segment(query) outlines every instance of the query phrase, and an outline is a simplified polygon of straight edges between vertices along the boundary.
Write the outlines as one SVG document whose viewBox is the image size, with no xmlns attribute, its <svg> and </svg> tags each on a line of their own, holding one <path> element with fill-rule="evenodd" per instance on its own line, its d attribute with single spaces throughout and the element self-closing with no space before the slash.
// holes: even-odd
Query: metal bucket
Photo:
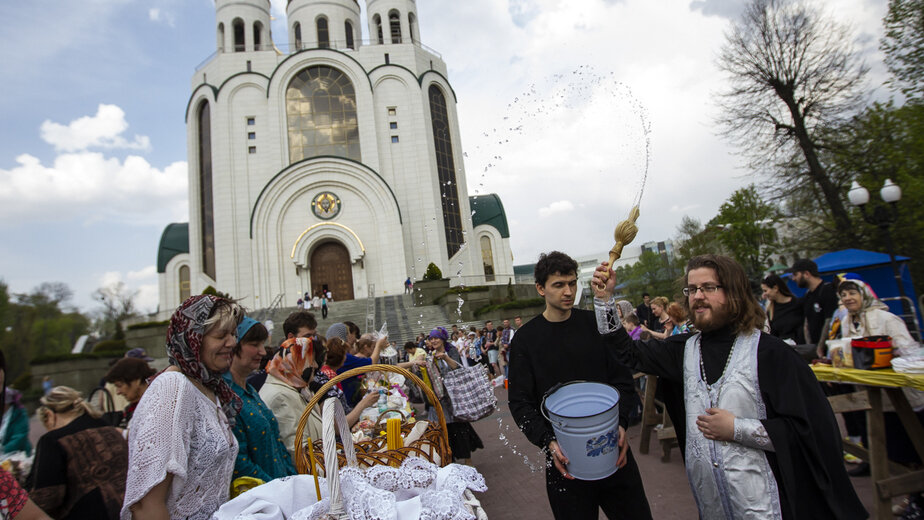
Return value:
<svg viewBox="0 0 924 520">
<path fill-rule="evenodd" d="M 618 440 L 619 414 L 619 392 L 614 388 L 600 382 L 574 381 L 554 386 L 545 394 L 541 407 L 543 415 L 552 423 L 558 444 L 569 461 L 567 468 L 570 474 L 579 480 L 601 480 L 611 475 L 618 469 L 617 462 L 619 453 Z"/>
</svg>

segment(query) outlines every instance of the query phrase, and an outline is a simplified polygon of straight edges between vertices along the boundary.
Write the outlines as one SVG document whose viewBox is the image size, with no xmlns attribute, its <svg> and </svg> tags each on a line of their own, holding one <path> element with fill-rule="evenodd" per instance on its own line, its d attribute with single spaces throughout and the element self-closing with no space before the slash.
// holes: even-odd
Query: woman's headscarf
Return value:
<svg viewBox="0 0 924 520">
<path fill-rule="evenodd" d="M 283 342 L 279 351 L 269 362 L 266 367 L 267 373 L 299 390 L 306 388 L 307 384 L 302 375 L 309 361 L 314 355 L 313 338 L 290 338 Z"/>
<path fill-rule="evenodd" d="M 206 329 L 205 323 L 210 317 L 217 303 L 223 299 L 211 295 L 197 295 L 186 300 L 173 314 L 168 328 L 166 346 L 169 364 L 177 366 L 184 375 L 201 383 L 217 395 L 222 409 L 232 425 L 242 406 L 242 401 L 224 380 L 221 373 L 211 371 L 200 359 L 200 354 Z"/>
<path fill-rule="evenodd" d="M 444 343 L 448 342 L 448 333 L 446 329 L 438 326 L 432 330 L 429 334 L 428 338 L 436 338 L 443 339 Z"/>
<path fill-rule="evenodd" d="M 624 300 L 620 300 L 616 302 L 616 304 L 622 312 L 622 319 L 624 319 L 635 311 L 634 307 L 632 305 L 629 301 Z"/>
<path fill-rule="evenodd" d="M 837 289 L 839 293 L 844 290 L 850 288 L 856 289 L 861 295 L 861 308 L 856 314 L 864 314 L 870 309 L 876 309 L 889 311 L 888 306 L 879 300 L 872 288 L 857 275 L 850 273 L 848 274 L 839 276 L 840 282 Z M 854 313 L 849 314 L 854 315 Z"/>
</svg>

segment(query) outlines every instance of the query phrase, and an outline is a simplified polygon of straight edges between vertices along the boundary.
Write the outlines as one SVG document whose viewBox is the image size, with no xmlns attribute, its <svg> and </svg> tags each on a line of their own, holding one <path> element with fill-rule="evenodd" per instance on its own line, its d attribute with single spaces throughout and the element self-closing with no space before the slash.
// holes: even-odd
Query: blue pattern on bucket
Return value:
<svg viewBox="0 0 924 520">
<path fill-rule="evenodd" d="M 591 457 L 595 457 L 609 453 L 615 450 L 618 440 L 618 435 L 617 430 L 613 430 L 603 435 L 589 439 L 586 444 L 586 454 Z"/>
</svg>

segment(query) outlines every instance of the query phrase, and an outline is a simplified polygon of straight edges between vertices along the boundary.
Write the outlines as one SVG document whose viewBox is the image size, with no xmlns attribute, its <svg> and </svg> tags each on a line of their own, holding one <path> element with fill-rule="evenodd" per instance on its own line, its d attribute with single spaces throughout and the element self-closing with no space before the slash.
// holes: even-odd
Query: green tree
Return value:
<svg viewBox="0 0 924 520">
<path fill-rule="evenodd" d="M 780 216 L 777 208 L 763 200 L 753 184 L 735 191 L 720 207 L 718 215 L 709 222 L 709 226 L 723 230 L 717 236 L 718 240 L 732 257 L 742 265 L 752 281 L 759 282 L 765 269 L 769 266 L 768 260 L 776 244 L 776 234 L 774 226 Z"/>
<path fill-rule="evenodd" d="M 846 208 L 844 187 L 830 174 L 820 155 L 825 146 L 825 128 L 850 118 L 862 108 L 865 93 L 864 80 L 867 70 L 849 42 L 855 41 L 848 29 L 798 0 L 752 0 L 747 6 L 741 19 L 732 26 L 718 61 L 719 67 L 729 75 L 729 88 L 721 96 L 722 118 L 725 135 L 738 145 L 754 170 L 770 174 L 769 182 L 778 193 L 787 194 L 808 189 L 816 191 L 823 203 L 817 208 L 828 216 L 840 236 L 851 237 L 855 232 Z"/>
<path fill-rule="evenodd" d="M 0 346 L 7 358 L 8 372 L 7 378 L 11 381 L 27 370 L 30 360 L 39 356 L 69 353 L 73 345 L 80 336 L 87 333 L 90 323 L 88 318 L 66 305 L 72 293 L 66 285 L 61 283 L 43 283 L 28 294 L 14 294 L 15 301 L 11 301 L 6 284 L 0 283 L 0 324 Z"/>
<path fill-rule="evenodd" d="M 665 296 L 671 299 L 676 297 L 681 290 L 675 281 L 681 273 L 676 265 L 672 265 L 667 256 L 650 251 L 644 251 L 636 263 L 628 266 L 622 266 L 615 269 L 615 273 L 620 292 L 627 300 L 637 303 L 641 301 L 643 293 L 647 292 L 655 296 Z"/>
<path fill-rule="evenodd" d="M 885 62 L 893 78 L 888 82 L 909 98 L 920 100 L 924 94 L 924 84 L 920 83 L 924 75 L 924 0 L 889 0 L 888 12 L 884 18 L 884 35 L 880 42 L 880 48 L 885 54 Z"/>
<path fill-rule="evenodd" d="M 912 276 L 919 290 L 924 290 L 924 243 L 920 239 L 924 234 L 924 207 L 920 203 L 924 198 L 924 104 L 908 103 L 900 107 L 888 103 L 873 105 L 866 111 L 838 129 L 839 145 L 830 150 L 828 161 L 872 192 L 867 210 L 871 212 L 876 205 L 883 204 L 877 192 L 887 178 L 900 185 L 903 193 L 901 201 L 897 204 L 898 218 L 891 231 L 897 253 L 911 257 Z M 879 229 L 864 222 L 858 209 L 853 209 L 852 217 L 860 238 L 853 246 L 883 252 L 887 250 L 884 238 Z"/>
<path fill-rule="evenodd" d="M 722 245 L 717 236 L 721 230 L 715 226 L 705 227 L 699 220 L 685 215 L 677 229 L 678 234 L 675 240 L 675 253 L 676 260 L 681 269 L 685 269 L 686 263 L 695 256 L 706 254 L 722 252 Z"/>
</svg>

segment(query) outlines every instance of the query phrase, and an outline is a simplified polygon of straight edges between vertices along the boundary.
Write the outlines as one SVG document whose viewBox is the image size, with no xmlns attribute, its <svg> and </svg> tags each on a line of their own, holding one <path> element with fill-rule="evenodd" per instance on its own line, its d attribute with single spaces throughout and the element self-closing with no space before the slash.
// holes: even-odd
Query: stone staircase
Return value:
<svg viewBox="0 0 924 520">
<path fill-rule="evenodd" d="M 374 302 L 375 331 L 386 323 L 391 340 L 396 342 L 399 347 L 408 341 L 413 341 L 418 333 L 427 333 L 438 325 L 449 329 L 455 323 L 461 328 L 468 328 L 469 324 L 482 328 L 483 322 L 464 323 L 450 317 L 441 306 L 434 305 L 413 307 L 411 295 L 388 295 L 375 297 Z M 351 321 L 359 326 L 363 332 L 374 332 L 366 329 L 367 298 L 348 301 L 335 301 L 330 303 L 328 317 L 323 319 L 319 310 L 313 312 L 318 322 L 318 333 L 324 335 L 331 324 L 344 321 Z M 270 319 L 275 323 L 270 345 L 280 345 L 284 337 L 282 325 L 288 315 L 298 309 L 295 307 L 273 309 L 272 311 L 262 310 L 254 313 L 254 317 L 262 321 Z"/>
</svg>

